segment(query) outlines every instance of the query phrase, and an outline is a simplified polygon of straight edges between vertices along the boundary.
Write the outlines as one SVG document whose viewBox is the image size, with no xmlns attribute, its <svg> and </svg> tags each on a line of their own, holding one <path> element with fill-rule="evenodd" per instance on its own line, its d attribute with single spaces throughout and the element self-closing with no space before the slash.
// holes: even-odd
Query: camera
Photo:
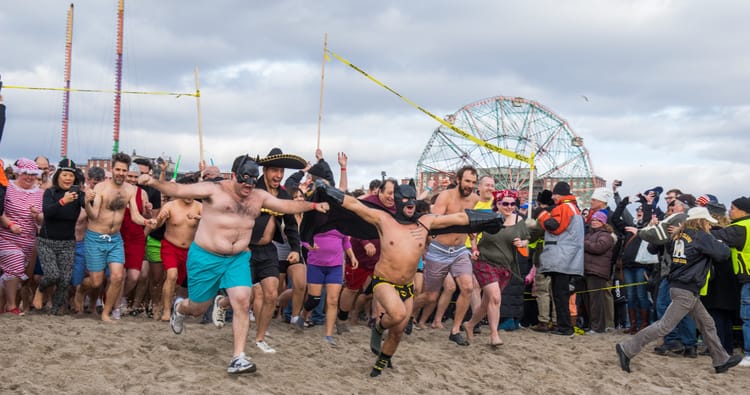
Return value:
<svg viewBox="0 0 750 395">
<path fill-rule="evenodd" d="M 69 192 L 74 193 L 79 193 L 80 191 L 80 187 L 77 185 L 72 185 L 69 190 Z"/>
</svg>

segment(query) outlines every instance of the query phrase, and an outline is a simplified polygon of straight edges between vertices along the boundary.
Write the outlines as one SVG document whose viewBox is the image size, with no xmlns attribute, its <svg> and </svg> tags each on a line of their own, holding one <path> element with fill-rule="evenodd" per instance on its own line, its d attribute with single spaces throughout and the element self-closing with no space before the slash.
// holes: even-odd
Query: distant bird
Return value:
<svg viewBox="0 0 750 395">
<path fill-rule="evenodd" d="M 587 102 L 589 102 L 589 98 L 587 96 L 583 95 L 580 96 Z"/>
</svg>

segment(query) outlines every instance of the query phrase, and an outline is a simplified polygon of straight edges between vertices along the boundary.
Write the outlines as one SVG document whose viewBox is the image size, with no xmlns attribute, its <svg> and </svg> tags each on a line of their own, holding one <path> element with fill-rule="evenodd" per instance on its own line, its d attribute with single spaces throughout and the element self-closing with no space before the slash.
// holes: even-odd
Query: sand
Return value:
<svg viewBox="0 0 750 395">
<path fill-rule="evenodd" d="M 693 359 L 659 356 L 652 353 L 650 346 L 630 363 L 634 373 L 624 373 L 619 367 L 614 349 L 615 341 L 629 335 L 614 333 L 566 337 L 538 333 L 525 329 L 500 334 L 506 344 L 494 351 L 488 346 L 489 336 L 486 326 L 470 347 L 460 347 L 447 340 L 448 330 L 423 329 L 406 336 L 393 360 L 394 368 L 385 370 L 382 376 L 374 379 L 368 376 L 375 358 L 369 350 L 369 329 L 363 326 L 352 328 L 352 332 L 337 337 L 339 347 L 333 348 L 323 342 L 323 327 L 306 328 L 300 335 L 278 320 L 272 323 L 267 340 L 279 352 L 265 355 L 250 340 L 246 350 L 259 369 L 253 374 L 230 376 L 225 372 L 232 350 L 232 328 L 219 329 L 189 318 L 184 335 L 174 335 L 167 324 L 143 318 L 126 317 L 114 324 L 103 323 L 90 316 L 53 316 L 35 314 L 19 317 L 3 314 L 0 318 L 0 366 L 2 370 L 0 393 L 153 394 L 175 393 L 192 394 L 219 393 L 309 394 L 390 393 L 476 393 L 534 394 L 551 393 L 574 394 L 669 394 L 746 393 L 750 387 L 750 369 L 737 367 L 724 374 L 714 374 L 709 356 Z"/>
</svg>

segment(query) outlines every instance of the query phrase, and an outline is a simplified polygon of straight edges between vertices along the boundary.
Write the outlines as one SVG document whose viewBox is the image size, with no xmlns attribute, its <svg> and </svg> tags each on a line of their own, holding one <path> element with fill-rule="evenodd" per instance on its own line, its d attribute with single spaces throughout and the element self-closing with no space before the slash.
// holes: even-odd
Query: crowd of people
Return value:
<svg viewBox="0 0 750 395">
<path fill-rule="evenodd" d="M 347 336 L 352 325 L 370 325 L 370 348 L 376 358 L 370 376 L 381 376 L 405 336 L 429 326 L 439 328 L 452 317 L 448 340 L 461 347 L 476 343 L 488 326 L 490 347 L 502 346 L 500 330 L 516 330 L 521 324 L 537 332 L 565 336 L 621 331 L 626 338 L 615 346 L 621 369 L 630 372 L 630 362 L 648 343 L 663 337 L 654 353 L 693 358 L 702 353 L 710 355 L 717 374 L 737 365 L 750 367 L 750 293 L 749 256 L 750 197 L 733 199 L 728 211 L 712 194 L 694 195 L 658 187 L 621 199 L 618 182 L 593 190 L 590 202 L 579 202 L 563 180 L 532 198 L 515 190 L 496 190 L 494 178 L 468 165 L 458 169 L 445 189 L 431 179 L 419 195 L 413 184 L 383 178 L 371 181 L 368 190 L 348 191 L 346 154 L 338 153 L 339 181 L 319 149 L 314 163 L 274 148 L 265 157 L 241 155 L 234 160 L 230 179 L 222 179 L 218 168 L 202 166 L 199 172 L 166 181 L 166 164 L 114 154 L 110 174 L 95 166 L 84 173 L 67 157 L 52 170 L 48 158 L 18 159 L 0 176 L 0 312 L 20 316 L 32 312 L 53 314 L 98 314 L 102 321 L 115 322 L 127 315 L 142 315 L 167 322 L 175 334 L 185 333 L 185 316 L 201 317 L 220 328 L 231 322 L 234 342 L 228 374 L 254 372 L 257 368 L 245 350 L 251 319 L 255 321 L 255 344 L 260 353 L 277 353 L 265 335 L 276 316 L 296 331 L 322 324 L 325 344 L 337 347 L 337 336 Z M 741 336 L 735 336 L 734 324 L 742 325 Z M 732 353 L 739 346 L 745 355 Z"/>
</svg>

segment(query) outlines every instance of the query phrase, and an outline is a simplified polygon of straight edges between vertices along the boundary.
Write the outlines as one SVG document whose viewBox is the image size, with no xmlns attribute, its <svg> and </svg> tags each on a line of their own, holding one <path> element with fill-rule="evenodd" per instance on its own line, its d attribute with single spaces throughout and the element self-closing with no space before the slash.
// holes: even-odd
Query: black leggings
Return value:
<svg viewBox="0 0 750 395">
<path fill-rule="evenodd" d="M 570 291 L 569 285 L 570 281 L 570 275 L 566 274 L 553 272 L 548 274 L 551 279 L 551 290 L 555 306 L 558 330 L 565 331 L 572 329 L 570 313 L 569 307 Z"/>
<path fill-rule="evenodd" d="M 53 307 L 58 309 L 64 305 L 67 295 L 67 290 L 71 282 L 74 265 L 76 244 L 75 240 L 52 240 L 39 237 L 37 240 L 37 250 L 43 273 L 39 286 L 40 292 L 53 285 L 58 285 L 52 298 Z"/>
</svg>

